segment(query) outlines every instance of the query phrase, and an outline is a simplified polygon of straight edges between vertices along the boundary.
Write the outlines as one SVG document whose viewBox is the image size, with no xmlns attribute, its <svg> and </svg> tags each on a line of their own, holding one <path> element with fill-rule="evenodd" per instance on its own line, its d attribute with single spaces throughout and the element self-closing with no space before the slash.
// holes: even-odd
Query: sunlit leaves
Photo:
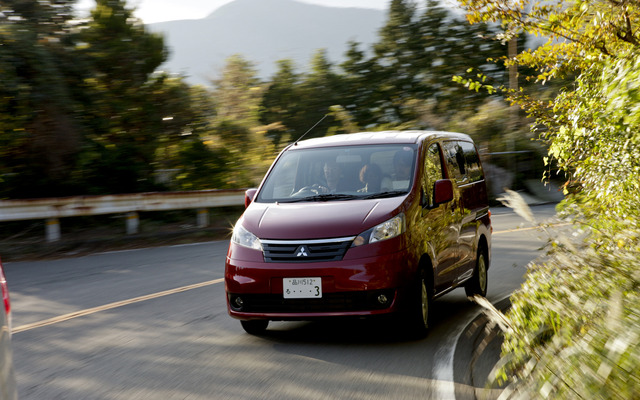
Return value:
<svg viewBox="0 0 640 400">
<path fill-rule="evenodd" d="M 275 156 L 275 148 L 268 136 L 268 129 L 260 125 L 259 115 L 262 99 L 267 86 L 257 77 L 257 73 L 252 63 L 240 55 L 233 55 L 227 59 L 220 78 L 214 81 L 215 87 L 213 94 L 215 100 L 217 114 L 213 119 L 212 140 L 217 146 L 219 151 L 223 148 L 228 154 L 227 163 L 225 170 L 226 178 L 225 187 L 244 187 L 257 185 L 262 176 Z"/>
<path fill-rule="evenodd" d="M 638 41 L 640 18 L 640 4 L 624 1 L 538 1 L 527 3 L 502 0 L 462 1 L 468 9 L 470 21 L 499 21 L 505 30 L 504 38 L 523 33 L 547 37 L 546 44 L 534 50 L 521 52 L 509 61 L 535 69 L 534 81 L 543 83 L 574 75 L 574 84 L 566 87 L 549 101 L 531 98 L 520 91 L 510 91 L 510 98 L 536 119 L 536 128 L 542 127 L 542 137 L 550 145 L 546 164 L 554 163 L 568 175 L 567 193 L 575 193 L 564 202 L 567 213 L 581 229 L 571 237 L 551 237 L 547 257 L 530 266 L 529 276 L 521 291 L 514 295 L 508 319 L 511 323 L 504 345 L 506 369 L 502 376 L 513 382 L 504 395 L 519 398 L 638 398 L 640 394 L 640 298 L 637 293 L 640 283 L 640 226 L 640 114 L 640 50 Z M 477 87 L 459 78 L 459 82 L 473 88 Z"/>
</svg>

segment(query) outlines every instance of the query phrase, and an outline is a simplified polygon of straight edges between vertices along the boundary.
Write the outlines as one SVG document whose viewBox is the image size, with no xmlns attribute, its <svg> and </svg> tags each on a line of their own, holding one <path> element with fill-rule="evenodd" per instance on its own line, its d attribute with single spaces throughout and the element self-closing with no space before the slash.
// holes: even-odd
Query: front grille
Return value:
<svg viewBox="0 0 640 400">
<path fill-rule="evenodd" d="M 307 263 L 329 261 L 337 261 L 341 260 L 353 241 L 354 237 L 318 240 L 299 241 L 277 240 L 261 240 L 265 262 L 280 263 Z"/>
<path fill-rule="evenodd" d="M 231 307 L 237 311 L 252 313 L 293 313 L 322 312 L 352 312 L 383 309 L 388 307 L 392 304 L 395 294 L 395 290 L 378 290 L 374 291 L 351 292 L 333 293 L 323 293 L 323 298 L 305 299 L 284 299 L 282 294 L 247 294 L 241 295 L 229 294 L 230 300 L 230 304 L 234 305 L 234 298 L 241 297 L 243 304 L 241 308 Z M 378 300 L 379 295 L 385 295 L 388 301 L 382 305 Z"/>
</svg>

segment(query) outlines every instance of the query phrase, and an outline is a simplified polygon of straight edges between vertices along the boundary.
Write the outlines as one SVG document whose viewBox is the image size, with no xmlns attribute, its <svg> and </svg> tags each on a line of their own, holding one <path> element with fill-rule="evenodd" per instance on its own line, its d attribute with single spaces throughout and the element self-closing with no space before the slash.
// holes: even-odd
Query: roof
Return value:
<svg viewBox="0 0 640 400">
<path fill-rule="evenodd" d="M 347 134 L 343 134 L 304 140 L 291 145 L 300 148 L 328 147 L 342 145 L 360 145 L 383 144 L 413 144 L 418 143 L 426 139 L 442 139 L 444 138 L 470 140 L 469 136 L 465 134 L 440 131 L 410 130 L 406 131 L 393 131 L 363 132 Z"/>
</svg>

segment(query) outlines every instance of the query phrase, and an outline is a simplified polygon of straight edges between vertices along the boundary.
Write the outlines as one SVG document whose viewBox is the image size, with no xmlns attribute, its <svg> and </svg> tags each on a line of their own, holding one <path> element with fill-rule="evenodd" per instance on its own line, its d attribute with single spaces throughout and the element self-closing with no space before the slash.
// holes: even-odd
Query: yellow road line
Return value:
<svg viewBox="0 0 640 400">
<path fill-rule="evenodd" d="M 517 228 L 499 231 L 493 231 L 492 235 L 508 233 L 527 231 L 540 229 L 540 227 L 536 226 L 532 226 L 534 227 L 529 227 Z M 560 227 L 564 226 L 573 225 L 570 223 L 556 223 L 558 224 L 553 224 L 547 225 L 550 227 Z"/>
<path fill-rule="evenodd" d="M 213 280 L 191 285 L 177 288 L 139 297 L 112 303 L 97 307 L 86 309 L 37 322 L 20 326 L 11 330 L 13 334 L 34 329 L 41 327 L 58 323 L 88 315 L 112 309 L 165 296 L 195 289 L 220 283 L 224 281 L 224 277 L 219 279 Z M 534 230 L 539 227 L 527 227 L 525 228 L 520 228 L 498 231 L 493 232 L 493 235 Z M 565 223 L 563 224 L 555 224 L 551 226 L 563 226 L 571 224 Z"/>
<path fill-rule="evenodd" d="M 13 334 L 34 329 L 45 326 L 50 325 L 88 315 L 116 308 L 161 297 L 195 289 L 220 283 L 224 281 L 224 278 L 208 281 L 186 286 L 168 290 L 130 299 L 116 302 L 93 308 L 82 310 L 37 322 L 20 326 L 11 330 Z"/>
<path fill-rule="evenodd" d="M 537 227 L 529 227 L 525 228 L 517 228 L 499 231 L 496 231 L 492 232 L 492 235 L 496 235 L 501 234 L 516 232 L 527 231 L 538 229 Z"/>
</svg>

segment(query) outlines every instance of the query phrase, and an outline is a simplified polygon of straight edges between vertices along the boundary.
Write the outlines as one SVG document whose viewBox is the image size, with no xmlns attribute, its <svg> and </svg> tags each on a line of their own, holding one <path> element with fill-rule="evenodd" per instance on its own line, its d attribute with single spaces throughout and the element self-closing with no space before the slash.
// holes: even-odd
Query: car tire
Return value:
<svg viewBox="0 0 640 400">
<path fill-rule="evenodd" d="M 269 322 L 268 320 L 240 320 L 241 324 L 244 330 L 249 334 L 255 335 L 259 335 L 264 333 L 268 326 Z"/>
<path fill-rule="evenodd" d="M 432 291 L 424 270 L 422 270 L 419 275 L 419 279 L 413 290 L 410 306 L 408 312 L 408 323 L 411 336 L 418 338 L 425 337 L 428 331 L 432 304 Z"/>
<path fill-rule="evenodd" d="M 488 270 L 487 252 L 483 248 L 479 248 L 473 276 L 467 283 L 465 286 L 465 291 L 468 298 L 477 295 L 485 297 L 487 293 L 488 277 L 487 269 Z"/>
</svg>

